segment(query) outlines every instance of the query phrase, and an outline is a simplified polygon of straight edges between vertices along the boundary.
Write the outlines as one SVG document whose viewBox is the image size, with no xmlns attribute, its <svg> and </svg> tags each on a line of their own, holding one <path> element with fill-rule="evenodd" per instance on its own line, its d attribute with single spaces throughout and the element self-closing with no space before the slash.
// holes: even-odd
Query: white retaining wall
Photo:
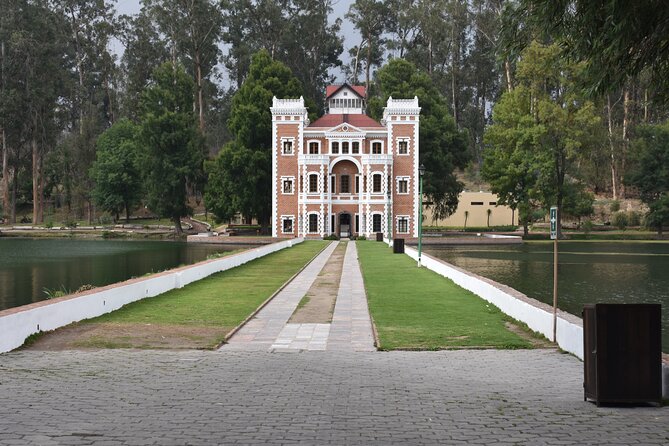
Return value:
<svg viewBox="0 0 669 446">
<path fill-rule="evenodd" d="M 67 296 L 42 303 L 32 304 L 0 312 L 0 353 L 7 352 L 19 347 L 23 344 L 28 336 L 41 331 L 49 331 L 86 319 L 95 317 L 116 310 L 129 303 L 158 295 L 176 288 L 180 288 L 215 273 L 230 269 L 266 255 L 302 242 L 304 238 L 297 238 L 255 248 L 219 259 L 209 260 L 144 278 L 134 279 L 72 296 Z"/>
<path fill-rule="evenodd" d="M 548 311 L 514 296 L 475 276 L 471 275 L 422 252 L 421 259 L 421 265 L 443 276 L 448 278 L 461 287 L 470 291 L 496 306 L 503 312 L 513 318 L 526 324 L 533 330 L 540 333 L 550 340 L 553 336 L 553 316 L 552 311 Z M 574 321 L 570 321 L 558 313 L 557 324 L 557 343 L 562 349 L 575 355 L 583 360 L 583 327 Z M 416 249 L 406 246 L 405 252 L 409 257 L 418 260 L 418 253 Z"/>
</svg>

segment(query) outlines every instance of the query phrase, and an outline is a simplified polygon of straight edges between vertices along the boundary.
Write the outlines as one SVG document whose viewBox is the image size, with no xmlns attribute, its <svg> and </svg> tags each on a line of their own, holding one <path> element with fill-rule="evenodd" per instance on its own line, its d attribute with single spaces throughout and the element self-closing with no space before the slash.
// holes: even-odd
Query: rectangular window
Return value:
<svg viewBox="0 0 669 446">
<path fill-rule="evenodd" d="M 383 217 L 379 214 L 374 214 L 373 217 L 372 232 L 373 232 L 377 233 L 382 231 L 381 221 L 381 217 Z"/>
<path fill-rule="evenodd" d="M 350 193 L 350 190 L 349 175 L 342 175 L 340 181 L 340 193 Z"/>
<path fill-rule="evenodd" d="M 382 152 L 382 144 L 379 142 L 373 142 L 372 145 L 372 154 L 381 154 Z"/>
<path fill-rule="evenodd" d="M 310 142 L 309 145 L 309 154 L 318 154 L 319 152 L 319 144 L 316 142 Z"/>
<path fill-rule="evenodd" d="M 474 206 L 481 206 L 485 203 L 481 202 L 471 202 L 471 205 Z"/>
<path fill-rule="evenodd" d="M 408 141 L 406 140 L 400 140 L 398 144 L 398 154 L 403 155 L 407 155 L 408 153 Z"/>
<path fill-rule="evenodd" d="M 333 213 L 331 216 L 331 222 L 330 233 L 332 233 L 336 232 L 335 229 L 335 216 Z"/>
<path fill-rule="evenodd" d="M 316 214 L 310 214 L 309 217 L 309 225 L 308 232 L 311 233 L 317 233 L 318 231 L 318 215 Z"/>
<path fill-rule="evenodd" d="M 494 206 L 498 205 L 497 204 L 497 202 L 496 202 L 492 201 L 494 202 L 489 202 L 489 205 Z"/>
<path fill-rule="evenodd" d="M 355 193 L 358 194 L 360 190 L 360 178 L 361 177 L 357 176 L 355 178 Z"/>
<path fill-rule="evenodd" d="M 373 188 L 372 192 L 375 193 L 381 193 L 382 191 L 382 178 L 381 174 L 374 174 L 373 177 Z"/>
<path fill-rule="evenodd" d="M 408 188 L 408 180 L 404 178 L 398 180 L 398 194 L 407 194 L 409 193 Z"/>
<path fill-rule="evenodd" d="M 348 154 L 349 152 L 349 143 L 347 142 L 342 142 L 342 154 Z"/>
<path fill-rule="evenodd" d="M 284 218 L 282 221 L 282 232 L 285 233 L 293 233 L 293 219 L 291 218 Z"/>
<path fill-rule="evenodd" d="M 339 142 L 332 142 L 331 147 L 331 153 L 334 154 L 338 154 L 339 152 Z"/>
<path fill-rule="evenodd" d="M 404 216 L 400 216 L 398 219 L 398 230 L 397 228 L 398 233 L 402 233 L 405 234 L 409 232 L 408 217 Z"/>
<path fill-rule="evenodd" d="M 310 175 L 309 176 L 309 193 L 317 193 L 318 191 L 318 175 L 316 174 L 312 174 Z"/>
<path fill-rule="evenodd" d="M 331 177 L 331 185 L 330 189 L 333 194 L 336 193 L 336 178 L 333 174 Z"/>
<path fill-rule="evenodd" d="M 283 189 L 283 194 L 293 194 L 293 180 L 291 179 L 283 179 L 283 186 L 282 191 Z"/>
<path fill-rule="evenodd" d="M 352 142 L 352 154 L 357 154 L 359 153 L 359 149 L 360 143 L 358 142 Z"/>
<path fill-rule="evenodd" d="M 283 143 L 283 152 L 281 152 L 285 155 L 289 155 L 293 154 L 293 145 L 292 141 L 288 140 L 284 140 Z"/>
<path fill-rule="evenodd" d="M 358 233 L 360 232 L 359 227 L 359 216 L 357 213 L 355 216 L 355 232 Z"/>
</svg>

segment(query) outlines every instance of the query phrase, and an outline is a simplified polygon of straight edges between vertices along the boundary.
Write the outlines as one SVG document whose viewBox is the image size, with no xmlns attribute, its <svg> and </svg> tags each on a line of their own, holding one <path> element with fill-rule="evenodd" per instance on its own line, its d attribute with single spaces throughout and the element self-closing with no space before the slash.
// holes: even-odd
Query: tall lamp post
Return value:
<svg viewBox="0 0 669 446">
<path fill-rule="evenodd" d="M 418 261 L 417 266 L 420 267 L 421 265 L 422 243 L 422 206 L 423 208 L 422 198 L 423 176 L 425 172 L 425 167 L 422 163 L 418 169 L 419 175 L 419 194 L 418 198 L 419 202 L 419 216 L 417 224 L 418 224 Z"/>
</svg>

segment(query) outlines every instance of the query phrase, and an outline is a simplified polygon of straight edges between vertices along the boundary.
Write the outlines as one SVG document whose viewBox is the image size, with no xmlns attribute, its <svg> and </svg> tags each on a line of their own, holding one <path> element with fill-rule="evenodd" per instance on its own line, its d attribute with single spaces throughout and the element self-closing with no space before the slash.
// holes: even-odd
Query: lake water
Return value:
<svg viewBox="0 0 669 446">
<path fill-rule="evenodd" d="M 558 307 L 580 317 L 584 303 L 662 303 L 663 351 L 669 351 L 669 243 L 637 242 L 559 242 L 559 254 Z M 552 305 L 553 294 L 553 244 L 549 242 L 527 242 L 521 245 L 469 246 L 447 247 L 427 247 L 425 252 L 472 272 L 507 285 L 533 298 Z"/>
<path fill-rule="evenodd" d="M 102 286 L 140 276 L 147 273 L 161 271 L 185 264 L 191 264 L 206 259 L 208 255 L 216 253 L 246 248 L 249 246 L 155 241 L 55 239 L 0 238 L 0 310 L 36 302 L 46 299 L 45 288 L 52 290 L 75 290 L 84 284 Z"/>
</svg>

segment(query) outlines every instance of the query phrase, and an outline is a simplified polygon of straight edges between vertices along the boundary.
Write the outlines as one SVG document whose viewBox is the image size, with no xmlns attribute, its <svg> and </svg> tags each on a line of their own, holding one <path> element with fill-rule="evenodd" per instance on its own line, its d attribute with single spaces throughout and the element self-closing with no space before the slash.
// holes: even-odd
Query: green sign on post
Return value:
<svg viewBox="0 0 669 446">
<path fill-rule="evenodd" d="M 553 240 L 557 239 L 557 208 L 558 207 L 554 206 L 550 208 L 550 238 Z"/>
</svg>

